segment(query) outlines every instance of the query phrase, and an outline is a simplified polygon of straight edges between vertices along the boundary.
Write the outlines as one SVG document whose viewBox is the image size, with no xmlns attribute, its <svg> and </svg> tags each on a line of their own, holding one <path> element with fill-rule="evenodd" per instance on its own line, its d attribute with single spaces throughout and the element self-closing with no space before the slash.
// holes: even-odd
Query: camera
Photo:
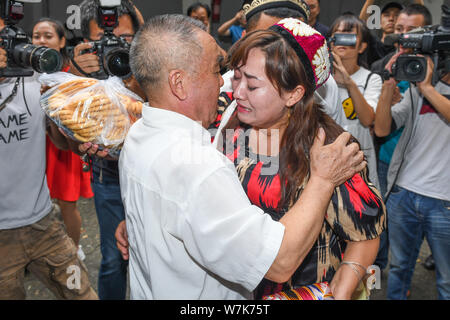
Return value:
<svg viewBox="0 0 450 320">
<path fill-rule="evenodd" d="M 427 71 L 427 62 L 426 58 L 422 56 L 418 56 L 418 54 L 431 56 L 433 60 L 435 69 L 433 75 L 433 85 L 439 80 L 439 71 L 450 71 L 450 61 L 449 57 L 450 47 L 450 8 L 443 4 L 442 9 L 442 15 L 441 26 L 426 26 L 401 35 L 390 35 L 388 41 L 394 43 L 398 43 L 404 48 L 409 48 L 413 49 L 414 54 L 407 54 L 399 56 L 392 69 L 392 75 L 398 81 L 404 80 L 414 82 L 420 82 L 425 79 Z"/>
<path fill-rule="evenodd" d="M 356 46 L 357 41 L 357 37 L 356 34 L 340 33 L 335 33 L 333 37 L 328 38 L 328 43 L 333 43 L 335 47 L 336 46 Z"/>
<path fill-rule="evenodd" d="M 31 42 L 24 31 L 16 25 L 23 17 L 23 2 L 39 2 L 41 1 L 22 1 L 0 0 L 0 17 L 5 21 L 5 26 L 0 32 L 0 45 L 7 53 L 7 66 L 0 70 L 0 77 L 15 77 L 32 76 L 35 71 L 41 73 L 52 73 L 61 70 L 63 60 L 61 55 L 58 51 L 42 46 L 36 46 L 31 44 Z"/>
<path fill-rule="evenodd" d="M 101 0 L 98 11 L 98 23 L 101 28 L 104 29 L 104 35 L 100 40 L 92 42 L 92 48 L 85 50 L 80 54 L 90 53 L 94 53 L 99 57 L 100 71 L 90 74 L 90 76 L 99 79 L 106 79 L 110 76 L 116 76 L 122 78 L 127 78 L 131 76 L 131 69 L 129 63 L 129 50 L 131 45 L 122 37 L 116 37 L 113 33 L 114 28 L 118 25 L 118 8 L 122 1 L 111 0 L 107 1 Z"/>
<path fill-rule="evenodd" d="M 331 72 L 333 72 L 333 63 L 334 59 L 332 54 L 331 51 L 332 49 L 331 44 L 333 43 L 334 46 L 348 46 L 352 47 L 356 46 L 357 40 L 357 35 L 355 34 L 341 33 L 335 33 L 333 36 L 328 38 L 327 41 L 329 52 L 329 59 L 331 68 Z"/>
</svg>

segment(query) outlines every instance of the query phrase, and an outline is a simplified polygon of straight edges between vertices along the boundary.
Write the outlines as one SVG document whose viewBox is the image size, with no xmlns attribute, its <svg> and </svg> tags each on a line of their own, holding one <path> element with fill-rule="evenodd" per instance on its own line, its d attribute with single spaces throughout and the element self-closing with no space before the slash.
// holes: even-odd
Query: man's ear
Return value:
<svg viewBox="0 0 450 320">
<path fill-rule="evenodd" d="M 299 85 L 291 91 L 287 93 L 287 98 L 286 105 L 287 107 L 291 107 L 295 105 L 297 103 L 304 97 L 305 93 L 305 89 L 303 86 Z"/>
<path fill-rule="evenodd" d="M 170 89 L 173 95 L 177 97 L 180 100 L 184 100 L 188 97 L 186 84 L 187 85 L 186 79 L 186 75 L 184 71 L 176 69 L 169 72 L 168 79 Z"/>
</svg>

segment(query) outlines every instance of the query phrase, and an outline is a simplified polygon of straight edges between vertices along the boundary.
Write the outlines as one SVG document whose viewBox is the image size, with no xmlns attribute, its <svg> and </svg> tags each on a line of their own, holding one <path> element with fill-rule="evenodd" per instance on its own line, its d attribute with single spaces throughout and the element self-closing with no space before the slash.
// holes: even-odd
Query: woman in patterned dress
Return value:
<svg viewBox="0 0 450 320">
<path fill-rule="evenodd" d="M 234 76 L 232 80 L 233 96 L 237 104 L 236 120 L 237 126 L 228 127 L 223 134 L 223 151 L 235 165 L 242 184 L 251 202 L 270 214 L 273 219 L 279 220 L 301 194 L 309 175 L 309 150 L 321 127 L 325 130 L 327 144 L 333 141 L 344 131 L 313 102 L 313 91 L 327 80 L 330 70 L 325 39 L 318 32 L 296 19 L 284 19 L 270 29 L 250 33 L 231 49 L 230 68 L 234 70 Z M 255 299 L 294 287 L 327 281 L 336 299 L 349 299 L 357 292 L 362 292 L 362 281 L 367 269 L 375 260 L 379 243 L 379 236 L 385 225 L 385 208 L 378 190 L 369 182 L 366 169 L 335 189 L 319 237 L 302 263 L 288 283 L 278 284 L 264 279 L 255 292 Z M 219 100 L 225 105 L 232 103 L 229 96 L 223 94 Z"/>
</svg>

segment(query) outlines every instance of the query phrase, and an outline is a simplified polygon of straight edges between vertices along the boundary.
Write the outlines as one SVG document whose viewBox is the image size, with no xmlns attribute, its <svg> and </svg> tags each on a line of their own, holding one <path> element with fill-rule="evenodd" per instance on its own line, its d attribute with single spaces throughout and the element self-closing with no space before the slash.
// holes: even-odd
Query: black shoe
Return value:
<svg viewBox="0 0 450 320">
<path fill-rule="evenodd" d="M 431 255 L 424 261 L 423 266 L 428 270 L 434 270 L 435 268 L 435 263 L 434 259 L 432 255 Z"/>
</svg>

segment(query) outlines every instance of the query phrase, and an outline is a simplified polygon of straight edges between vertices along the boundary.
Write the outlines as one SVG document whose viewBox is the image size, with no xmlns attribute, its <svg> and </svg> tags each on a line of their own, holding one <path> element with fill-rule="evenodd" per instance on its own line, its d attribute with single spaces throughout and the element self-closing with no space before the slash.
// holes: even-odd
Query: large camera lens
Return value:
<svg viewBox="0 0 450 320">
<path fill-rule="evenodd" d="M 41 46 L 39 47 L 26 43 L 22 43 L 15 46 L 12 53 L 15 63 L 24 68 L 31 67 L 36 71 L 40 73 L 51 73 L 56 72 L 61 70 L 62 64 L 62 57 L 60 53 L 56 50 Z"/>
<path fill-rule="evenodd" d="M 131 71 L 129 63 L 129 51 L 125 49 L 121 48 L 114 48 L 105 55 L 104 60 L 104 65 L 106 70 L 109 74 L 123 78 L 125 78 L 131 75 Z"/>
<path fill-rule="evenodd" d="M 421 61 L 414 59 L 409 61 L 404 65 L 404 71 L 406 75 L 413 77 L 415 77 L 421 74 L 424 70 Z"/>
</svg>

